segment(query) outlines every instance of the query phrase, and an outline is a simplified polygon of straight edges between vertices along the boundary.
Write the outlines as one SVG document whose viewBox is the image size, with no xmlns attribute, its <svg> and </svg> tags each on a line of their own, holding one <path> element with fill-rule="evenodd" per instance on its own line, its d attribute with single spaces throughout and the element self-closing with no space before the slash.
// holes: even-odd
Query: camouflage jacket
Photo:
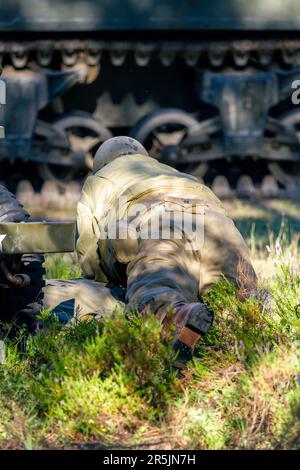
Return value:
<svg viewBox="0 0 300 470">
<path fill-rule="evenodd" d="M 195 177 L 181 172 L 152 158 L 140 155 L 131 155 L 118 158 L 101 169 L 95 175 L 88 177 L 84 185 L 77 210 L 77 227 L 78 231 L 77 252 L 80 264 L 85 277 L 101 281 L 109 280 L 101 268 L 99 262 L 99 239 L 103 237 L 103 231 L 108 225 L 112 212 L 116 213 L 119 220 L 123 217 L 130 204 L 155 196 L 163 201 L 170 196 L 183 196 L 188 197 L 195 196 L 202 201 L 204 205 L 218 209 L 225 213 L 219 200 L 210 189 L 199 182 Z"/>
</svg>

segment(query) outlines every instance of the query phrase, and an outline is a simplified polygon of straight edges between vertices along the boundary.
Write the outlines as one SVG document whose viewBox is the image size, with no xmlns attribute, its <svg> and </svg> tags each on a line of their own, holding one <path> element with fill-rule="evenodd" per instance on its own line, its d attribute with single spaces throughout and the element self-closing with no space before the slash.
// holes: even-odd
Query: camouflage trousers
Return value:
<svg viewBox="0 0 300 470">
<path fill-rule="evenodd" d="M 100 318 L 113 312 L 116 307 L 123 308 L 125 303 L 143 313 L 149 307 L 162 323 L 167 319 L 167 313 L 174 309 L 185 313 L 176 317 L 176 312 L 173 320 L 180 330 L 184 325 L 186 311 L 194 308 L 204 294 L 218 281 L 224 277 L 235 284 L 239 289 L 241 296 L 246 297 L 256 288 L 256 276 L 250 261 L 247 245 L 231 220 L 220 212 L 206 208 L 202 221 L 203 236 L 193 241 L 187 250 L 187 236 L 170 239 L 139 239 L 133 250 L 127 239 L 112 243 L 112 249 L 107 251 L 106 260 L 111 256 L 111 264 L 117 272 L 119 267 L 126 266 L 126 288 L 127 289 L 86 279 L 59 281 L 49 281 L 44 289 L 44 306 L 63 316 L 64 309 L 69 308 L 69 317 L 76 315 L 80 320 L 94 316 Z M 117 282 L 112 277 L 111 281 Z"/>
<path fill-rule="evenodd" d="M 87 279 L 71 279 L 69 280 L 50 280 L 46 281 L 46 285 L 43 289 L 42 297 L 41 301 L 44 308 L 48 309 L 64 323 L 71 322 L 78 320 L 89 320 L 93 318 L 100 320 L 107 315 L 111 315 L 117 309 L 124 309 L 125 289 L 117 286 L 113 286 Z"/>
</svg>

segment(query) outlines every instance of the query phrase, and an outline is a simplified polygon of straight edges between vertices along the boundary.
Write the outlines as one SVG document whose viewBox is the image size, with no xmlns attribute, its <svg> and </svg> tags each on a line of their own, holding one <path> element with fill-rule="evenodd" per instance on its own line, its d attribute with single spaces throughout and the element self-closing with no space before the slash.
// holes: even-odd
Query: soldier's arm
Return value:
<svg viewBox="0 0 300 470">
<path fill-rule="evenodd" d="M 94 234 L 92 228 L 92 214 L 90 208 L 79 202 L 77 208 L 77 224 L 78 238 L 77 242 L 76 247 L 78 258 L 84 277 L 91 278 L 95 278 L 95 267 L 94 265 L 97 260 L 97 245 Z"/>
<path fill-rule="evenodd" d="M 86 181 L 83 187 L 81 196 L 77 208 L 77 223 L 78 239 L 76 245 L 76 249 L 79 261 L 84 277 L 98 280 L 104 282 L 107 280 L 99 265 L 98 247 L 97 243 L 99 239 L 101 231 L 105 223 L 105 215 L 113 189 L 111 183 L 103 178 L 96 176 L 90 176 Z"/>
</svg>

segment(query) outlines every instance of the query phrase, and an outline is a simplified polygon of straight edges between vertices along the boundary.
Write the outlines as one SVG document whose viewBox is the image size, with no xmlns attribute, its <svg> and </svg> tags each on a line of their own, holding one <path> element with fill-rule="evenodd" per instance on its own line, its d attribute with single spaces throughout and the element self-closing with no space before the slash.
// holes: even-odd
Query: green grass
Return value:
<svg viewBox="0 0 300 470">
<path fill-rule="evenodd" d="M 65 330 L 54 320 L 49 320 L 48 311 L 41 314 L 47 320 L 47 328 L 37 336 L 26 339 L 21 331 L 18 338 L 8 339 L 7 328 L 1 333 L 6 345 L 6 363 L 0 366 L 0 448 L 36 449 L 41 448 L 70 448 L 74 443 L 86 446 L 131 447 L 173 449 L 294 449 L 300 447 L 300 371 L 299 350 L 300 316 L 300 264 L 298 236 L 279 225 L 277 240 L 270 231 L 265 241 L 269 246 L 269 252 L 260 246 L 259 235 L 253 228 L 252 235 L 252 256 L 272 268 L 270 276 L 261 275 L 258 295 L 244 302 L 238 301 L 234 287 L 225 281 L 220 282 L 204 299 L 215 314 L 214 326 L 204 340 L 197 346 L 196 357 L 182 380 L 178 379 L 172 368 L 173 354 L 169 345 L 170 335 L 162 332 L 157 320 L 151 314 L 142 319 L 135 315 L 129 320 L 120 311 L 101 325 L 95 322 L 81 323 Z M 73 256 L 57 255 L 46 260 L 48 277 L 76 277 L 81 274 Z"/>
<path fill-rule="evenodd" d="M 54 254 L 46 257 L 45 263 L 45 267 L 47 274 L 47 279 L 64 279 L 77 278 L 81 277 L 81 271 L 79 266 L 76 262 L 76 258 L 74 254 Z"/>
<path fill-rule="evenodd" d="M 266 245 L 274 246 L 276 239 L 280 239 L 284 246 L 288 246 L 292 243 L 292 250 L 298 250 L 298 246 L 300 230 L 300 206 L 298 201 L 278 200 L 246 201 L 233 200 L 229 201 L 225 201 L 225 206 L 229 214 L 234 220 L 236 225 L 248 243 L 251 250 L 252 258 L 265 258 L 265 253 Z"/>
</svg>

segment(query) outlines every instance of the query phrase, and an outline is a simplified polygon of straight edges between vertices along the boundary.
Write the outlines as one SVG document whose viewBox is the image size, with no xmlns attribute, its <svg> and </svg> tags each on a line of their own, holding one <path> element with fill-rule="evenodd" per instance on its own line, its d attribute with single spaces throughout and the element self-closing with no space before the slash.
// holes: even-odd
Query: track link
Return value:
<svg viewBox="0 0 300 470">
<path fill-rule="evenodd" d="M 62 66 L 71 67 L 83 62 L 92 68 L 100 64 L 103 53 L 108 53 L 113 66 L 122 66 L 128 57 L 132 57 L 137 65 L 142 67 L 147 66 L 153 57 L 157 57 L 164 66 L 170 66 L 178 56 L 182 57 L 188 66 L 194 67 L 202 61 L 208 62 L 212 67 L 220 67 L 228 58 L 238 67 L 246 67 L 250 61 L 254 60 L 264 66 L 271 64 L 275 56 L 285 64 L 291 66 L 296 66 L 300 64 L 299 54 L 300 48 L 300 41 L 296 39 L 288 40 L 251 40 L 247 39 L 239 40 L 201 41 L 130 41 L 122 40 L 116 41 L 94 40 L 90 39 L 82 40 L 62 38 L 58 40 L 51 39 L 31 41 L 0 41 L 0 52 L 3 62 L 9 61 L 17 70 L 26 67 L 29 62 L 33 60 L 42 67 L 51 67 L 59 54 Z"/>
</svg>

